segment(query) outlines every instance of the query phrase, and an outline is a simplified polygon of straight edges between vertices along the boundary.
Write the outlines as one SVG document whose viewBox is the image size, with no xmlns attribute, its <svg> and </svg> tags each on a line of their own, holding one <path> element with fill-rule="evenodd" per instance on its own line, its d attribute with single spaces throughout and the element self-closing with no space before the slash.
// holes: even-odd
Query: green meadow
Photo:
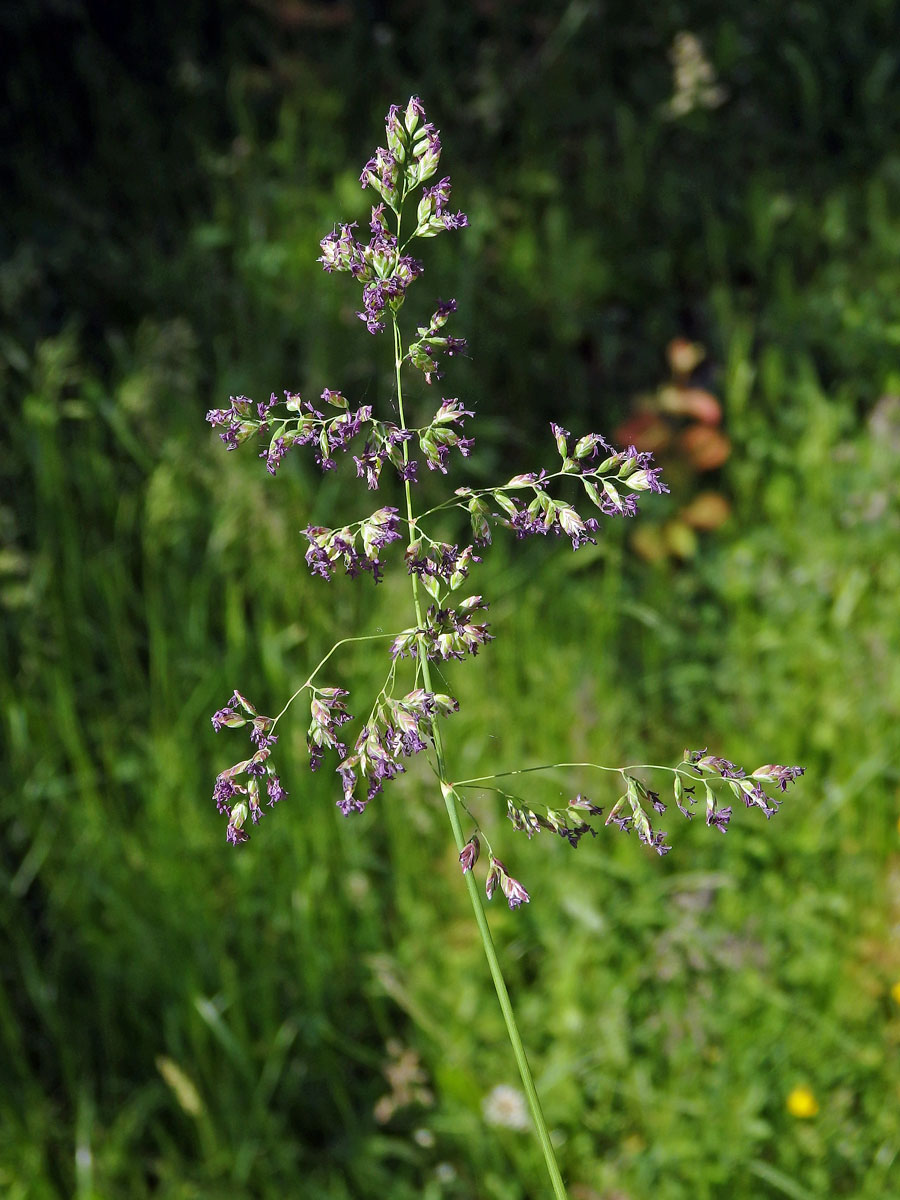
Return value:
<svg viewBox="0 0 900 1200">
<path fill-rule="evenodd" d="M 807 767 L 772 820 L 741 806 L 726 834 L 665 814 L 673 850 L 663 860 L 611 827 L 578 845 L 514 832 L 496 793 L 468 793 L 497 851 L 532 897 L 514 913 L 496 896 L 488 913 L 571 1200 L 883 1200 L 900 1186 L 900 483 L 900 166 L 893 6 L 663 4 L 645 24 L 625 7 L 570 4 L 465 12 L 343 9 L 329 26 L 223 6 L 224 38 L 206 43 L 198 4 L 160 26 L 172 69 L 144 75 L 109 55 L 111 31 L 81 29 L 78 87 L 93 101 L 88 154 L 63 172 L 86 132 L 67 111 L 55 135 L 27 52 L 11 76 L 21 112 L 0 275 L 0 755 L 0 1193 L 14 1200 L 260 1197 L 527 1200 L 548 1195 L 538 1146 L 517 1121 L 515 1069 L 433 775 L 418 761 L 359 816 L 341 817 L 332 761 L 309 773 L 302 698 L 279 726 L 278 766 L 289 795 L 234 849 L 210 797 L 215 774 L 244 754 L 243 731 L 214 733 L 208 720 L 236 688 L 274 714 L 338 638 L 412 624 L 401 548 L 382 582 L 309 576 L 302 527 L 347 521 L 399 498 L 392 481 L 367 494 L 349 459 L 325 477 L 299 452 L 271 480 L 251 446 L 228 455 L 203 418 L 231 395 L 332 388 L 388 411 L 393 380 L 387 343 L 366 333 L 350 281 L 320 272 L 318 240 L 338 221 L 368 219 L 356 176 L 380 136 L 386 107 L 417 92 L 443 135 L 444 166 L 471 227 L 436 242 L 402 316 L 409 328 L 450 295 L 471 355 L 409 401 L 426 416 L 440 393 L 474 406 L 476 451 L 450 479 L 477 487 L 556 461 L 551 419 L 578 433 L 653 437 L 672 495 L 644 497 L 634 522 L 606 522 L 596 548 L 496 536 L 472 582 L 488 601 L 493 643 L 441 671 L 461 710 L 444 727 L 456 779 L 558 760 L 666 764 L 701 746 L 752 769 L 768 761 Z M 671 46 L 679 30 L 697 33 L 723 92 L 674 112 Z M 386 643 L 343 647 L 326 682 L 348 687 L 358 715 L 384 680 Z M 544 804 L 582 791 L 607 810 L 618 794 L 605 776 L 577 769 L 519 778 L 511 791 Z M 44 36 L 42 5 L 32 4 L 11 37 Z M 704 347 L 686 372 L 673 357 L 673 339 Z M 98 104 L 110 84 L 121 85 L 118 117 Z M 699 392 L 719 415 L 695 420 Z"/>
</svg>

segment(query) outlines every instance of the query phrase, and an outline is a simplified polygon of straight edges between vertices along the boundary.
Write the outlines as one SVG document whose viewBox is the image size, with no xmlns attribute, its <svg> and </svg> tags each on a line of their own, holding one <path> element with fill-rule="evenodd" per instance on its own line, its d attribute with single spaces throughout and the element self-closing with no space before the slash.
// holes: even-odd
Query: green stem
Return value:
<svg viewBox="0 0 900 1200">
<path fill-rule="evenodd" d="M 470 870 L 464 877 L 484 950 L 530 1109 L 556 1200 L 567 1200 L 567 1196 L 512 1006 L 477 885 Z M 435 720 L 433 728 L 437 774 L 458 853 L 462 852 L 465 841 L 456 805 L 458 800 L 448 779 L 443 743 L 439 724 Z M 401 375 L 403 349 L 398 325 L 395 316 L 393 322 L 397 397 L 400 426 L 406 428 L 403 405 Z M 418 577 L 413 573 L 411 583 L 417 628 L 423 628 L 424 624 Z M 416 528 L 410 483 L 407 479 L 405 486 L 406 510 L 410 541 L 414 541 Z M 418 656 L 423 684 L 428 691 L 433 691 L 429 661 L 423 649 Z M 404 463 L 408 462 L 408 442 L 403 442 Z"/>
<path fill-rule="evenodd" d="M 533 1078 L 487 920 L 479 889 L 471 870 L 464 877 L 486 957 L 532 1116 L 555 1196 L 559 1200 L 566 1200 L 567 1196 Z M 442 782 L 441 788 L 457 847 L 461 853 L 465 843 L 456 808 L 457 798 L 450 784 Z"/>
<path fill-rule="evenodd" d="M 557 762 L 553 763 L 514 769 L 474 778 L 454 781 L 453 786 L 458 788 L 465 787 L 473 787 L 495 780 L 514 776 L 560 769 L 587 768 L 615 774 L 619 774 L 639 770 L 655 770 L 678 774 L 695 781 L 701 777 L 681 770 L 683 763 L 675 767 L 659 764 L 631 764 L 621 767 L 612 767 L 590 762 Z"/>
<path fill-rule="evenodd" d="M 340 640 L 334 644 L 313 670 L 306 681 L 293 693 L 274 720 L 271 728 L 273 731 L 281 717 L 285 714 L 302 691 L 311 685 L 318 672 L 337 650 L 344 645 L 355 642 L 381 639 L 394 636 L 391 634 L 374 634 L 349 637 Z"/>
</svg>

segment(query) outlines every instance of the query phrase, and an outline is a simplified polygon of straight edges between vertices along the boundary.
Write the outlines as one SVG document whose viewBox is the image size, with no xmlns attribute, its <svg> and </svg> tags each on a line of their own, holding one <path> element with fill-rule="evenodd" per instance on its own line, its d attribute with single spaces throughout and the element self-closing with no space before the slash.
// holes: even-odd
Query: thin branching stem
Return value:
<svg viewBox="0 0 900 1200">
<path fill-rule="evenodd" d="M 631 764 L 619 767 L 612 767 L 590 762 L 556 762 L 509 770 L 453 782 L 453 788 L 474 787 L 499 779 L 526 774 L 550 771 L 555 769 L 586 768 L 614 774 L 621 774 L 639 770 L 657 770 L 687 777 L 693 780 L 699 776 L 680 769 L 684 764 L 674 767 L 661 764 Z"/>
<path fill-rule="evenodd" d="M 281 718 L 288 710 L 296 699 L 306 688 L 310 687 L 319 671 L 339 648 L 349 643 L 382 639 L 392 637 L 392 634 L 372 634 L 368 635 L 360 635 L 342 639 L 335 643 L 310 674 L 308 678 L 290 697 L 282 709 L 274 719 L 272 725 L 272 731 Z"/>
</svg>

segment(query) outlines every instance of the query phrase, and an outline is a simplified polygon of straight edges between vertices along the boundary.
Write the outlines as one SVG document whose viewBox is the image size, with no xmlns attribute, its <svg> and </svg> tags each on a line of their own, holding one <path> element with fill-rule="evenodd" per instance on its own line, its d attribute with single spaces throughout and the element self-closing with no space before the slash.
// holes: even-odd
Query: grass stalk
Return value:
<svg viewBox="0 0 900 1200">
<path fill-rule="evenodd" d="M 487 920 L 479 890 L 472 872 L 466 871 L 464 877 L 486 959 L 495 988 L 548 1173 L 556 1200 L 567 1200 L 567 1196 L 515 1015 Z M 433 730 L 437 774 L 458 853 L 462 852 L 465 842 L 457 808 L 458 800 L 449 779 L 439 722 L 435 720 Z M 397 321 L 394 316 L 393 324 L 398 411 L 401 428 L 406 428 L 403 400 L 401 370 L 403 359 L 403 345 Z M 414 541 L 416 524 L 410 483 L 407 479 L 404 483 L 407 519 L 410 541 Z M 424 627 L 418 576 L 413 573 L 410 577 L 417 628 Z M 428 657 L 423 647 L 419 655 L 420 670 L 425 688 L 433 692 Z M 408 442 L 403 442 L 404 462 L 408 461 Z"/>
</svg>

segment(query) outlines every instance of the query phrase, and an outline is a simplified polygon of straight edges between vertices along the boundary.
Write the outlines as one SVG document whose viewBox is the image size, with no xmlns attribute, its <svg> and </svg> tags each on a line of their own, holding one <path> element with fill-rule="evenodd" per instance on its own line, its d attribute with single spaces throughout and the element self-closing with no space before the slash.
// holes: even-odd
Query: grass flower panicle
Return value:
<svg viewBox="0 0 900 1200">
<path fill-rule="evenodd" d="M 317 683 L 318 672 L 344 642 L 371 639 L 350 637 L 336 643 L 275 718 L 262 715 L 239 691 L 211 718 L 215 731 L 250 727 L 251 755 L 218 774 L 213 794 L 217 809 L 227 820 L 227 841 L 235 846 L 249 841 L 248 827 L 287 795 L 271 761 L 278 723 L 301 693 L 309 691 L 310 719 L 306 739 L 313 772 L 333 753 L 340 786 L 336 805 L 345 816 L 359 813 L 423 752 L 437 775 L 473 909 L 555 1196 L 566 1194 L 473 876 L 483 841 L 487 848 L 486 899 L 500 891 L 512 911 L 530 903 L 531 895 L 498 858 L 463 794 L 467 790 L 499 793 L 515 833 L 551 832 L 576 848 L 587 833 L 596 838 L 603 809 L 580 792 L 563 808 L 551 808 L 501 789 L 497 780 L 568 766 L 610 773 L 625 786 L 604 820 L 663 856 L 672 849 L 657 822 L 669 806 L 641 777 L 649 771 L 671 775 L 675 808 L 689 821 L 703 788 L 707 825 L 726 833 L 733 811 L 722 796 L 773 815 L 780 803 L 765 787 L 783 793 L 804 768 L 768 764 L 751 773 L 706 750 L 686 751 L 677 767 L 557 763 L 509 770 L 473 779 L 453 781 L 444 752 L 440 723 L 460 707 L 454 697 L 435 690 L 431 665 L 473 656 L 494 637 L 485 616 L 489 603 L 479 594 L 458 595 L 499 527 L 516 536 L 566 537 L 575 551 L 601 537 L 605 521 L 637 515 L 640 495 L 669 491 L 651 454 L 630 445 L 618 451 L 597 431 L 575 436 L 554 421 L 550 429 L 560 461 L 554 471 L 542 466 L 488 487 L 457 486 L 440 504 L 421 512 L 412 500 L 420 463 L 442 476 L 473 454 L 475 442 L 466 425 L 475 415 L 458 397 L 443 397 L 426 425 L 408 423 L 404 395 L 405 367 L 420 372 L 426 388 L 440 378 L 443 362 L 465 352 L 466 341 L 445 329 L 457 310 L 456 300 L 437 301 L 430 320 L 405 344 L 399 318 L 409 288 L 424 274 L 423 264 L 407 252 L 411 242 L 466 228 L 468 217 L 450 206 L 451 180 L 446 176 L 425 187 L 436 176 L 441 156 L 440 137 L 415 96 L 404 107 L 392 106 L 386 118 L 385 141 L 364 166 L 359 183 L 375 192 L 367 242 L 358 238 L 355 224 L 340 224 L 322 239 L 320 261 L 326 273 L 347 274 L 362 291 L 361 319 L 373 336 L 391 328 L 397 421 L 382 420 L 365 404 L 354 408 L 341 391 L 325 387 L 318 406 L 290 391 L 257 403 L 242 395 L 206 415 L 230 452 L 256 436 L 268 440 L 259 454 L 274 477 L 288 450 L 309 445 L 322 472 L 337 470 L 338 456 L 352 451 L 357 479 L 375 491 L 389 465 L 403 491 L 404 509 L 388 505 L 338 528 L 307 524 L 305 560 L 312 574 L 330 582 L 340 567 L 351 577 L 370 572 L 376 584 L 384 575 L 394 543 L 406 541 L 402 559 L 410 586 L 410 622 L 389 637 L 384 683 L 352 737 L 343 728 L 353 723 L 347 689 Z M 472 540 L 433 537 L 435 517 L 466 520 Z"/>
<path fill-rule="evenodd" d="M 214 730 L 218 732 L 224 728 L 240 728 L 249 724 L 251 742 L 256 748 L 251 757 L 234 764 L 217 776 L 213 794 L 218 813 L 228 816 L 226 839 L 231 845 L 239 845 L 249 840 L 249 834 L 244 827 L 248 818 L 256 825 L 264 814 L 261 805 L 260 781 L 265 781 L 266 789 L 263 800 L 270 808 L 288 795 L 269 760 L 272 748 L 279 739 L 271 732 L 275 723 L 273 718 L 259 714 L 253 705 L 236 690 L 228 704 L 211 717 Z"/>
</svg>

